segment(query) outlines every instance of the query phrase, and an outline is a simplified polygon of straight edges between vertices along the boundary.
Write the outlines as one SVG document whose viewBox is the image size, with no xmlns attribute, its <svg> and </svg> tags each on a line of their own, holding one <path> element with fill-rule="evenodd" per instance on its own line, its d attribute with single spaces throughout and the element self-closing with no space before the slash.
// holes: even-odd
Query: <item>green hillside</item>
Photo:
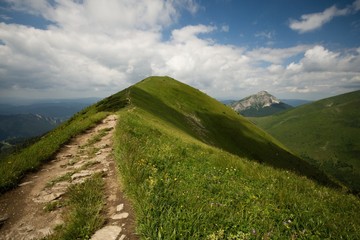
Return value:
<svg viewBox="0 0 360 240">
<path fill-rule="evenodd" d="M 336 188 L 330 188 L 323 185 L 333 185 L 325 176 L 305 162 L 288 152 L 272 137 L 227 107 L 197 90 L 168 77 L 150 77 L 92 106 L 78 114 L 42 139 L 32 151 L 32 156 L 42 152 L 41 146 L 53 145 L 54 136 L 67 136 L 62 138 L 63 143 L 73 135 L 82 131 L 103 118 L 110 112 L 117 112 L 119 117 L 116 129 L 114 153 L 121 178 L 121 185 L 133 204 L 136 214 L 137 231 L 142 239 L 358 239 L 360 230 L 360 200 L 353 195 L 349 195 Z M 12 158 L 0 163 L 0 167 L 11 165 L 24 159 L 29 150 L 25 150 Z M 44 155 L 37 160 L 38 164 L 50 158 Z M 0 175 L 0 185 L 8 178 Z"/>
<path fill-rule="evenodd" d="M 306 239 L 342 238 L 354 239 L 359 237 L 360 221 L 357 216 L 360 211 L 360 202 L 356 197 L 344 194 L 337 190 L 325 187 L 309 179 L 280 168 L 297 168 L 297 171 L 309 175 L 309 166 L 283 149 L 268 135 L 228 108 L 197 90 L 167 77 L 151 77 L 127 89 L 131 104 L 119 112 L 115 153 L 125 189 L 132 200 L 137 214 L 137 222 L 138 230 L 143 239 Z M 279 168 L 269 167 L 275 165 Z"/>
<path fill-rule="evenodd" d="M 356 193 L 360 193 L 360 113 L 359 109 L 360 103 L 360 91 L 356 91 L 322 100 L 293 109 L 283 113 L 272 116 L 261 118 L 252 118 L 251 120 L 264 129 L 287 146 L 290 149 L 317 166 L 324 171 L 338 179 Z"/>
</svg>

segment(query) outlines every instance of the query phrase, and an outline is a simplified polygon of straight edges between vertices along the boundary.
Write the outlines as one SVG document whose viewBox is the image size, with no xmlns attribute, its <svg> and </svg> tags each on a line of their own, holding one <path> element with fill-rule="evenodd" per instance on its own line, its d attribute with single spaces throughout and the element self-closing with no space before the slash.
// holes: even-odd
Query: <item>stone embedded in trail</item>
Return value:
<svg viewBox="0 0 360 240">
<path fill-rule="evenodd" d="M 29 181 L 22 183 L 18 185 L 19 187 L 28 185 L 29 184 L 33 183 L 33 181 Z"/>
<path fill-rule="evenodd" d="M 43 203 L 49 202 L 57 199 L 61 197 L 65 192 L 50 193 L 42 192 L 38 197 L 34 198 L 33 199 L 34 202 Z"/>
<path fill-rule="evenodd" d="M 50 235 L 54 232 L 53 231 L 50 227 L 45 227 L 47 228 L 39 229 L 38 232 L 40 233 L 44 236 Z"/>
<path fill-rule="evenodd" d="M 122 230 L 122 228 L 118 226 L 105 226 L 105 227 L 99 230 L 92 236 L 90 240 L 116 240 L 120 234 Z"/>
<path fill-rule="evenodd" d="M 73 180 L 80 178 L 86 177 L 91 175 L 94 173 L 91 171 L 87 170 L 83 170 L 78 173 L 73 174 L 71 177 L 72 181 Z"/>
<path fill-rule="evenodd" d="M 129 216 L 129 213 L 125 212 L 122 213 L 113 215 L 111 218 L 111 219 L 116 220 L 118 220 L 126 218 Z"/>
<path fill-rule="evenodd" d="M 119 204 L 116 209 L 117 212 L 119 212 L 123 210 L 124 206 L 124 204 Z"/>
</svg>

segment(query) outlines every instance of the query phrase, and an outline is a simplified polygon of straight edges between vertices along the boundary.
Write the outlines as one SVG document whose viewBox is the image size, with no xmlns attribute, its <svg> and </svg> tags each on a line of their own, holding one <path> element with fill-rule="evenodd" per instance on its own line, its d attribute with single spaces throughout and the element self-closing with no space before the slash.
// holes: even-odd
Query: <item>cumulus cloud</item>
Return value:
<svg viewBox="0 0 360 240">
<path fill-rule="evenodd" d="M 163 40 L 163 30 L 176 22 L 182 11 L 195 11 L 196 2 L 188 0 L 142 0 L 136 1 L 124 0 L 120 1 L 108 0 L 106 5 L 95 0 L 73 1 L 58 0 L 53 4 L 43 1 L 10 0 L 14 9 L 41 16 L 52 23 L 45 29 L 41 29 L 15 24 L 0 23 L 0 89 L 0 94 L 5 94 L 34 91 L 40 94 L 69 91 L 90 95 L 95 92 L 105 94 L 116 92 L 150 75 L 168 75 L 202 90 L 212 96 L 220 98 L 239 98 L 264 89 L 277 93 L 286 92 L 302 93 L 311 92 L 332 92 L 332 87 L 341 88 L 360 87 L 359 71 L 360 61 L 360 48 L 349 52 L 333 52 L 320 45 L 300 45 L 287 48 L 262 48 L 250 49 L 237 46 L 220 44 L 210 37 L 212 33 L 226 30 L 223 26 L 205 25 L 191 25 L 171 30 L 169 40 Z"/>
</svg>

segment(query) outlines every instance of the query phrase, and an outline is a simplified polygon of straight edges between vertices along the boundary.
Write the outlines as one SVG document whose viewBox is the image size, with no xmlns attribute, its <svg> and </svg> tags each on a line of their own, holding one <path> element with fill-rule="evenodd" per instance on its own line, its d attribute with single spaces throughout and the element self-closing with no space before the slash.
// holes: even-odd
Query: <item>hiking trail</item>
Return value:
<svg viewBox="0 0 360 240">
<path fill-rule="evenodd" d="M 117 120 L 117 115 L 110 115 L 93 128 L 73 138 L 68 144 L 63 146 L 48 163 L 44 164 L 37 172 L 28 174 L 16 188 L 1 195 L 0 196 L 0 240 L 40 239 L 53 233 L 56 226 L 66 223 L 64 217 L 67 211 L 66 202 L 68 187 L 75 184 L 79 184 L 97 173 L 101 172 L 105 183 L 103 192 L 105 201 L 102 214 L 105 220 L 105 225 L 92 236 L 90 240 L 134 240 L 139 238 L 135 233 L 135 222 L 134 211 L 122 191 L 114 158 L 112 154 L 113 136 Z M 57 206 L 49 211 L 45 209 L 52 204 Z"/>
</svg>

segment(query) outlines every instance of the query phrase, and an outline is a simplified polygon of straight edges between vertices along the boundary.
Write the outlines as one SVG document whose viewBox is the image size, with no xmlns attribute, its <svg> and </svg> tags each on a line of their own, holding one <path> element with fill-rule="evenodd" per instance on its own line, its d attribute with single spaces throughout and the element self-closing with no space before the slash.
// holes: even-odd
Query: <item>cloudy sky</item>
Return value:
<svg viewBox="0 0 360 240">
<path fill-rule="evenodd" d="M 168 75 L 201 90 L 218 99 L 239 99 L 265 89 L 279 98 L 318 99 L 360 89 L 360 0 L 305 0 L 299 1 L 277 0 L 73 0 L 0 0 L 0 97 L 45 98 L 104 97 L 119 91 L 151 75 Z"/>
</svg>

